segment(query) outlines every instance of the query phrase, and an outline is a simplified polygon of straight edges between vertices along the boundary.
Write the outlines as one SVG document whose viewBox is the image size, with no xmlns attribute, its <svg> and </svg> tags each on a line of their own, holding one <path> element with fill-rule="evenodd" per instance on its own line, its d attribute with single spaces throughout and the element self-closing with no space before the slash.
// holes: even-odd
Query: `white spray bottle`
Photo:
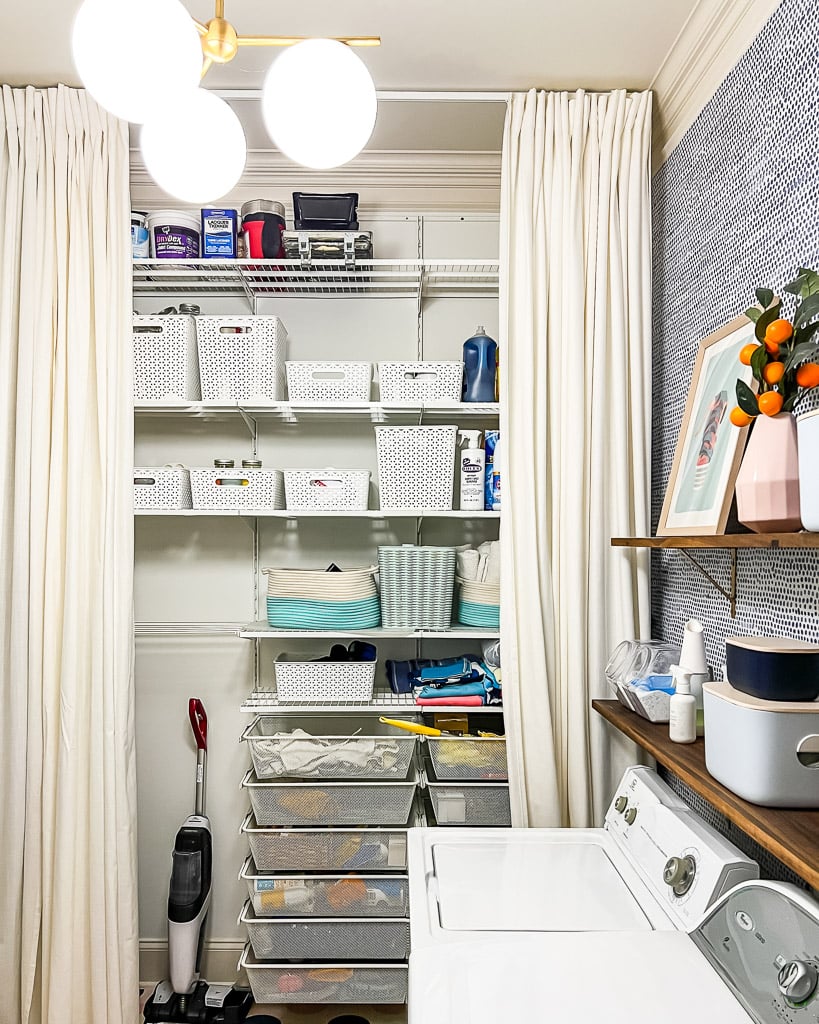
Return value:
<svg viewBox="0 0 819 1024">
<path fill-rule="evenodd" d="M 697 737 L 696 722 L 696 699 L 691 692 L 691 681 L 692 671 L 675 664 L 671 669 L 675 684 L 675 693 L 670 697 L 669 720 L 669 737 L 671 741 L 681 743 L 694 743 Z"/>
</svg>

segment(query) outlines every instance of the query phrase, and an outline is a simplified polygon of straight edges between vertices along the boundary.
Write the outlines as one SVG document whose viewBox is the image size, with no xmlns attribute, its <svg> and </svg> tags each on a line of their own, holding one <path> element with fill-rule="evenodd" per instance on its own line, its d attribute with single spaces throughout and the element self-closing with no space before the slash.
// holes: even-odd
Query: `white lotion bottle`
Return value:
<svg viewBox="0 0 819 1024">
<path fill-rule="evenodd" d="M 675 693 L 670 697 L 669 720 L 669 737 L 671 741 L 681 743 L 694 743 L 697 737 L 696 720 L 696 699 L 691 692 L 691 678 L 692 672 L 675 664 L 671 669 L 675 683 Z"/>
<path fill-rule="evenodd" d="M 460 475 L 460 509 L 470 511 L 483 511 L 485 496 L 485 452 L 483 446 L 483 435 L 481 431 L 473 430 L 458 431 L 458 452 Z"/>
</svg>

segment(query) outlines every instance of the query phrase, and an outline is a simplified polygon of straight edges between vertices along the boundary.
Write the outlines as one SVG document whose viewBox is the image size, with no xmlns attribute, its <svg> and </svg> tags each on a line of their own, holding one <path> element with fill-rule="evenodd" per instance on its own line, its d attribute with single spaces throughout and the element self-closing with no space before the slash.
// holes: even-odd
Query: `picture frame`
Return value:
<svg viewBox="0 0 819 1024">
<path fill-rule="evenodd" d="M 657 536 L 711 536 L 724 533 L 733 499 L 735 484 L 747 438 L 748 427 L 737 428 L 730 422 L 729 413 L 736 403 L 736 380 L 741 379 L 755 391 L 756 387 L 751 368 L 741 363 L 739 357 L 741 349 L 750 342 L 755 342 L 755 323 L 744 315 L 740 315 L 701 340 L 695 360 L 685 408 L 657 529 Z"/>
</svg>

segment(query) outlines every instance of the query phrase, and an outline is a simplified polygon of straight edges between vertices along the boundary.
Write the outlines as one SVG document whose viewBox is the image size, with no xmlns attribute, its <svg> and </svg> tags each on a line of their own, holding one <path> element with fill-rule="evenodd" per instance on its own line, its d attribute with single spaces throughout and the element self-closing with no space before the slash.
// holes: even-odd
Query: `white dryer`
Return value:
<svg viewBox="0 0 819 1024">
<path fill-rule="evenodd" d="M 492 939 L 493 950 L 500 951 L 500 941 L 521 933 L 579 933 L 580 939 L 566 938 L 571 949 L 591 933 L 685 931 L 698 924 L 709 905 L 737 883 L 758 877 L 758 866 L 696 816 L 650 768 L 634 767 L 625 772 L 600 829 L 483 829 L 431 828 L 410 830 L 408 847 L 411 927 L 410 1001 L 416 984 L 426 984 L 418 964 L 422 950 L 474 939 Z"/>
</svg>

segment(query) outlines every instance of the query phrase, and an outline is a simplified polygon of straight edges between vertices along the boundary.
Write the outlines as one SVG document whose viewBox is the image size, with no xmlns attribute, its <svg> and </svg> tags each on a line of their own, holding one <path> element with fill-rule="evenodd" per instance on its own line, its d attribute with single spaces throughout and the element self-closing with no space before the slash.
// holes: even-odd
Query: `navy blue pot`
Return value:
<svg viewBox="0 0 819 1024">
<path fill-rule="evenodd" d="M 819 695 L 819 645 L 788 638 L 748 637 L 726 638 L 726 678 L 734 688 L 763 700 L 782 701 L 814 701 Z"/>
</svg>

